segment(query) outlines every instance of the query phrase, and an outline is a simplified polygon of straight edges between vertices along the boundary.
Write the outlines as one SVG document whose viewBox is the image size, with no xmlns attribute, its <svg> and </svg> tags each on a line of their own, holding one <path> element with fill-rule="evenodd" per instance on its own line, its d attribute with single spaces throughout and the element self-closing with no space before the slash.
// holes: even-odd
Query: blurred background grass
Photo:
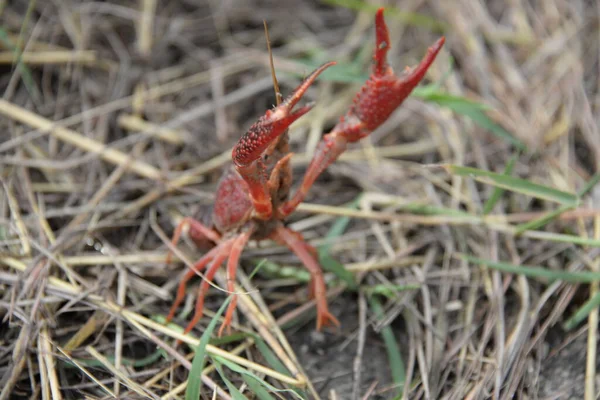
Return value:
<svg viewBox="0 0 600 400">
<path fill-rule="evenodd" d="M 242 398 L 595 398 L 600 229 L 599 6 L 597 2 L 578 0 L 461 1 L 405 0 L 395 2 L 256 0 L 204 1 L 20 1 L 0 1 L 0 267 L 1 313 L 0 398 L 195 398 L 199 397 Z M 274 101 L 262 20 L 268 23 L 278 77 L 286 94 L 315 66 L 330 59 L 338 62 L 307 93 L 316 108 L 290 130 L 295 182 L 300 179 L 323 133 L 335 124 L 368 74 L 374 43 L 373 14 L 384 5 L 393 44 L 388 59 L 397 72 L 416 63 L 441 33 L 448 41 L 420 87 L 389 120 L 369 138 L 348 150 L 319 180 L 289 224 L 316 246 L 329 283 L 331 308 L 343 325 L 339 331 L 314 332 L 314 307 L 306 296 L 307 273 L 287 250 L 267 241 L 244 251 L 239 291 L 244 291 L 232 335 L 218 339 L 211 335 L 220 315 L 209 312 L 191 336 L 180 334 L 194 303 L 195 284 L 174 324 L 162 324 L 184 265 L 164 263 L 167 248 L 164 242 L 181 216 L 208 216 L 219 175 L 230 160 L 230 147 Z M 218 310 L 228 294 L 211 289 L 208 308 Z M 180 245 L 189 262 L 199 256 L 202 250 Z M 189 344 L 173 348 L 175 338 Z"/>
</svg>

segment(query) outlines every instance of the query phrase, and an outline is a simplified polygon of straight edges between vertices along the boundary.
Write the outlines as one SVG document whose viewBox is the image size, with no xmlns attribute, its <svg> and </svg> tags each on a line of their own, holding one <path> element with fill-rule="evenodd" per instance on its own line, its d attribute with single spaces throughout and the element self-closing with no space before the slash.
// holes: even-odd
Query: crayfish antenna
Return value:
<svg viewBox="0 0 600 400">
<path fill-rule="evenodd" d="M 275 92 L 276 104 L 278 106 L 281 104 L 283 97 L 280 91 L 275 69 L 274 65 L 272 49 L 270 43 L 270 38 L 267 24 L 265 19 L 264 22 L 263 20 L 267 47 L 269 57 L 270 69 L 273 83 L 273 87 Z"/>
</svg>

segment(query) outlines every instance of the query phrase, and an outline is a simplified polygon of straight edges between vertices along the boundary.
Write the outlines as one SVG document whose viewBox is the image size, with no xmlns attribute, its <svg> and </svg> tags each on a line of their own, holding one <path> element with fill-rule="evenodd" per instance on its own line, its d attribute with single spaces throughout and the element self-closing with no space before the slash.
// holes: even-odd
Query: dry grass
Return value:
<svg viewBox="0 0 600 400">
<path fill-rule="evenodd" d="M 251 244 L 242 256 L 247 273 L 267 259 L 256 277 L 241 272 L 237 290 L 242 293 L 232 338 L 207 345 L 207 364 L 201 376 L 205 397 L 236 398 L 234 384 L 249 398 L 262 396 L 227 362 L 236 364 L 280 389 L 301 388 L 307 398 L 412 398 L 597 398 L 596 352 L 598 291 L 597 274 L 600 269 L 600 190 L 592 184 L 600 169 L 600 5 L 584 0 L 463 1 L 408 0 L 399 2 L 403 13 L 388 12 L 393 47 L 388 60 L 398 70 L 417 61 L 443 29 L 448 42 L 427 76 L 443 92 L 490 106 L 488 117 L 527 147 L 520 150 L 464 114 L 414 95 L 369 139 L 347 151 L 322 177 L 289 223 L 323 252 L 326 263 L 342 262 L 358 284 L 355 288 L 340 275 L 328 274 L 333 311 L 342 321 L 341 331 L 314 335 L 313 304 L 305 298 L 306 274 L 288 252 L 272 243 Z M 372 6 L 350 1 L 359 10 L 324 3 L 250 0 L 194 2 L 126 1 L 0 2 L 0 289 L 3 323 L 0 329 L 0 398 L 183 398 L 194 347 L 174 346 L 175 338 L 195 347 L 213 313 L 209 312 L 192 335 L 182 335 L 177 324 L 162 324 L 183 266 L 164 263 L 172 228 L 183 215 L 201 215 L 210 206 L 219 174 L 228 163 L 232 144 L 274 101 L 262 21 L 268 21 L 278 76 L 285 94 L 311 66 L 327 59 L 341 62 L 345 77 L 358 78 L 366 71 L 372 49 Z M 296 182 L 301 175 L 323 133 L 347 107 L 357 86 L 329 76 L 319 80 L 307 95 L 318 106 L 291 129 Z M 523 191 L 495 176 L 470 174 L 448 165 L 467 166 L 522 178 Z M 182 244 L 176 254 L 189 265 L 201 251 Z M 208 306 L 215 311 L 227 294 L 212 289 Z M 549 372 L 558 361 L 575 375 L 552 376 Z M 191 290 L 178 323 L 187 322 L 194 294 Z M 582 353 L 563 355 L 572 343 L 584 343 Z M 290 392 L 271 392 L 273 397 L 290 398 Z M 541 194 L 538 184 L 558 190 Z"/>
</svg>

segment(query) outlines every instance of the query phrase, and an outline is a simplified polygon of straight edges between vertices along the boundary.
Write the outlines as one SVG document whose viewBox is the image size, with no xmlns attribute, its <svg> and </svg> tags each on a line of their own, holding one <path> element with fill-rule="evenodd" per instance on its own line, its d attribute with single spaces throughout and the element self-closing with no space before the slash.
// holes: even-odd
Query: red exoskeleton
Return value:
<svg viewBox="0 0 600 400">
<path fill-rule="evenodd" d="M 316 329 L 329 324 L 339 325 L 338 321 L 328 310 L 325 281 L 313 247 L 303 240 L 300 234 L 286 227 L 283 222 L 299 205 L 319 175 L 344 152 L 348 144 L 364 138 L 382 124 L 420 82 L 444 43 L 443 36 L 431 47 L 419 65 L 414 68 L 407 68 L 401 76 L 396 76 L 386 61 L 386 55 L 390 47 L 389 35 L 383 16 L 383 9 L 378 9 L 375 20 L 376 44 L 372 74 L 356 95 L 353 103 L 331 132 L 325 135 L 318 147 L 300 186 L 292 197 L 288 198 L 292 182 L 287 127 L 312 109 L 312 103 L 293 110 L 308 88 L 325 69 L 336 63 L 332 62 L 323 65 L 310 74 L 281 104 L 266 112 L 241 138 L 232 150 L 233 166 L 224 173 L 218 185 L 212 216 L 212 226 L 206 226 L 192 218 L 186 218 L 177 226 L 171 243 L 175 246 L 184 230 L 192 240 L 199 243 L 207 239 L 215 243 L 214 247 L 195 263 L 192 269 L 186 272 L 179 285 L 176 298 L 166 320 L 171 320 L 184 297 L 186 284 L 197 272 L 206 268 L 205 279 L 201 282 L 193 317 L 185 330 L 186 334 L 196 325 L 203 313 L 204 298 L 219 267 L 227 258 L 227 290 L 232 293 L 240 256 L 248 240 L 272 239 L 286 246 L 300 259 L 311 275 L 310 293 L 316 300 L 317 314 Z M 235 293 L 226 312 L 220 334 L 225 326 L 229 328 L 237 300 Z"/>
</svg>

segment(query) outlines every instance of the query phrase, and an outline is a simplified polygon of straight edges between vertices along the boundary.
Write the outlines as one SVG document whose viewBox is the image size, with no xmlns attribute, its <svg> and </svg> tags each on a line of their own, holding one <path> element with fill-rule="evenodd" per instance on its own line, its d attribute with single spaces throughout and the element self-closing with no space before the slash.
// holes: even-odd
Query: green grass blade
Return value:
<svg viewBox="0 0 600 400">
<path fill-rule="evenodd" d="M 568 205 L 566 206 L 562 206 L 555 210 L 545 214 L 541 217 L 525 223 L 521 224 L 516 227 L 515 234 L 518 235 L 524 232 L 529 230 L 533 230 L 543 226 L 547 224 L 555 219 L 563 213 L 574 208 L 573 206 Z"/>
<path fill-rule="evenodd" d="M 571 330 L 580 324 L 583 320 L 587 318 L 590 313 L 596 308 L 600 306 L 600 291 L 593 296 L 593 297 L 589 299 L 563 324 L 563 328 L 568 331 Z"/>
<path fill-rule="evenodd" d="M 347 227 L 350 221 L 350 217 L 341 217 L 336 219 L 329 231 L 325 237 L 326 243 L 319 247 L 318 250 L 319 261 L 321 265 L 325 270 L 333 273 L 341 280 L 346 283 L 349 289 L 356 290 L 357 286 L 353 274 L 347 270 L 343 265 L 332 257 L 329 252 L 331 247 L 330 241 L 341 236 Z M 355 209 L 357 208 L 360 201 L 360 195 L 353 201 L 347 205 L 348 208 Z"/>
<path fill-rule="evenodd" d="M 578 193 L 578 195 L 580 198 L 582 197 L 590 191 L 600 180 L 600 172 L 597 172 L 586 184 Z"/>
<path fill-rule="evenodd" d="M 362 84 L 369 78 L 369 74 L 365 72 L 363 65 L 357 61 L 353 61 L 351 62 L 340 62 L 324 71 L 320 76 L 318 80 L 322 81 L 351 84 Z M 298 60 L 306 65 L 309 70 L 314 70 L 324 62 L 328 54 L 325 51 L 322 56 L 323 57 L 317 56 L 307 60 Z"/>
<path fill-rule="evenodd" d="M 484 205 L 483 210 L 483 214 L 486 215 L 490 213 L 500 199 L 503 194 L 505 190 L 499 187 L 495 187 L 492 194 L 488 199 Z M 516 153 L 511 157 L 504 170 L 503 174 L 509 176 L 511 175 L 515 164 L 520 154 Z"/>
<path fill-rule="evenodd" d="M 460 107 L 455 105 L 450 107 L 453 111 L 469 118 L 475 123 L 481 127 L 489 131 L 497 137 L 511 144 L 521 151 L 526 151 L 527 149 L 526 145 L 521 141 L 492 120 L 483 110 L 465 107 Z"/>
<path fill-rule="evenodd" d="M 248 400 L 248 398 L 242 394 L 232 382 L 228 379 L 223 370 L 221 363 L 216 359 L 221 359 L 217 357 L 213 357 L 213 363 L 219 374 L 221 378 L 228 388 L 231 396 L 235 400 Z"/>
<path fill-rule="evenodd" d="M 435 86 L 427 87 L 418 88 L 413 91 L 413 95 L 417 96 L 427 101 L 435 103 L 441 106 L 446 107 L 456 113 L 467 117 L 481 127 L 489 131 L 500 139 L 511 144 L 520 150 L 525 151 L 527 146 L 521 141 L 492 120 L 485 112 L 489 107 L 483 104 L 472 101 L 462 97 L 456 96 L 436 90 Z"/>
<path fill-rule="evenodd" d="M 596 281 L 600 281 L 600 273 L 596 272 L 586 271 L 573 272 L 569 271 L 556 271 L 537 266 L 517 265 L 501 262 L 497 262 L 478 258 L 465 254 L 459 256 L 474 264 L 484 265 L 495 270 L 508 273 L 518 274 L 533 278 L 539 278 L 551 282 L 556 280 L 572 283 L 590 283 Z"/>
<path fill-rule="evenodd" d="M 267 345 L 260 337 L 256 336 L 255 339 L 255 344 L 257 348 L 260 352 L 269 366 L 278 372 L 286 375 L 290 375 L 290 372 L 280 360 Z M 307 395 L 300 389 L 293 389 L 294 394 L 301 399 L 308 399 Z"/>
<path fill-rule="evenodd" d="M 353 59 L 349 61 L 342 61 L 324 71 L 319 77 L 319 81 L 324 81 L 349 84 L 363 84 L 369 78 L 370 72 L 365 68 L 365 64 L 371 57 L 371 50 L 369 46 L 362 46 L 359 51 Z M 308 51 L 306 57 L 297 61 L 307 66 L 307 70 L 314 70 L 326 62 L 330 61 L 330 54 L 327 50 L 316 47 Z M 303 79 L 305 75 L 294 74 Z"/>
<path fill-rule="evenodd" d="M 283 374 L 288 375 L 291 373 L 273 352 L 260 337 L 255 337 L 255 343 L 257 348 L 265 359 L 268 365 L 275 370 Z"/>
<path fill-rule="evenodd" d="M 378 295 L 383 296 L 389 299 L 392 299 L 396 297 L 398 292 L 403 291 L 420 289 L 421 285 L 419 284 L 408 284 L 404 285 L 386 284 L 379 284 L 364 288 L 365 292 L 368 296 Z"/>
<path fill-rule="evenodd" d="M 27 90 L 36 101 L 40 101 L 41 95 L 35 83 L 30 69 L 22 60 L 22 52 L 20 46 L 13 44 L 9 38 L 8 34 L 4 28 L 0 25 L 0 41 L 2 41 L 6 47 L 14 52 L 14 61 L 13 63 L 20 72 L 24 84 Z M 32 14 L 35 9 L 36 0 L 30 0 L 25 16 L 23 18 L 23 24 L 21 25 L 21 29 L 19 33 L 19 41 L 20 41 L 26 30 Z"/>
<path fill-rule="evenodd" d="M 400 348 L 390 325 L 382 328 L 380 333 L 385 345 L 390 366 L 390 370 L 394 384 L 397 388 L 396 394 L 402 394 L 406 380 L 405 368 Z M 371 308 L 378 319 L 383 319 L 383 308 L 381 304 L 375 296 L 370 296 L 369 301 Z"/>
<path fill-rule="evenodd" d="M 264 391 L 265 388 L 273 392 L 277 392 L 288 393 L 295 395 L 300 399 L 303 399 L 295 394 L 297 393 L 290 389 L 279 389 L 273 386 L 250 371 L 235 363 L 218 356 L 214 358 L 216 358 L 219 363 L 226 366 L 226 367 L 242 376 L 243 378 L 246 377 L 250 378 L 261 385 Z"/>
<path fill-rule="evenodd" d="M 334 222 L 325 237 L 325 239 L 333 239 L 337 238 L 343 234 L 348 225 L 350 221 L 350 217 L 340 217 Z M 361 197 L 360 195 L 350 203 L 346 205 L 346 208 L 352 209 L 356 209 L 360 202 Z M 329 241 L 325 241 L 327 242 L 318 248 L 321 250 L 327 252 L 329 251 L 332 245 Z"/>
<path fill-rule="evenodd" d="M 458 96 L 447 93 L 440 90 L 439 86 L 437 82 L 417 87 L 413 90 L 412 95 L 427 101 L 436 103 L 436 104 L 447 107 L 454 111 L 460 112 L 462 109 L 473 110 L 486 110 L 490 108 L 486 104 L 473 101 L 462 96 Z"/>
<path fill-rule="evenodd" d="M 519 225 L 516 229 L 515 234 L 520 234 L 524 232 L 529 230 L 533 230 L 545 225 L 555 219 L 563 213 L 572 209 L 576 206 L 574 205 L 566 205 L 546 214 L 539 218 L 529 222 Z M 578 201 L 590 191 L 600 180 L 600 173 L 596 173 L 577 194 Z"/>
<path fill-rule="evenodd" d="M 255 259 L 254 262 L 257 264 L 261 263 L 261 267 L 259 272 L 261 276 L 269 278 L 291 278 L 299 281 L 305 283 L 309 282 L 311 278 L 309 272 L 304 268 L 299 268 L 291 266 L 282 266 L 274 262 L 265 259 L 259 260 L 261 261 Z"/>
<path fill-rule="evenodd" d="M 354 279 L 354 275 L 345 268 L 343 264 L 336 260 L 328 253 L 323 252 L 319 251 L 319 262 L 323 269 L 330 272 L 334 273 L 339 279 L 346 283 L 350 290 L 357 290 L 357 285 Z"/>
<path fill-rule="evenodd" d="M 203 333 L 197 346 L 188 379 L 185 396 L 185 400 L 196 400 L 200 398 L 201 392 L 201 377 L 206 361 L 206 347 L 208 343 L 220 317 L 223 313 L 231 300 L 229 296 L 221 306 L 210 322 L 205 332 Z"/>
<path fill-rule="evenodd" d="M 461 176 L 466 176 L 474 179 L 480 182 L 488 184 L 511 191 L 537 198 L 556 202 L 564 205 L 575 206 L 579 203 L 579 199 L 577 195 L 542 185 L 537 184 L 527 180 L 483 170 L 475 168 L 453 165 L 449 165 L 445 167 L 452 173 Z"/>
<path fill-rule="evenodd" d="M 269 393 L 263 386 L 260 382 L 251 377 L 242 374 L 243 381 L 244 380 L 252 392 L 256 395 L 258 399 L 263 400 L 275 400 L 275 398 L 269 394 Z"/>
<path fill-rule="evenodd" d="M 400 210 L 408 211 L 414 214 L 424 215 L 431 216 L 440 216 L 463 217 L 469 219 L 480 219 L 467 212 L 460 210 L 449 208 L 427 205 L 429 204 L 409 203 L 399 206 Z"/>
<path fill-rule="evenodd" d="M 251 280 L 255 275 L 261 271 L 261 270 L 265 265 L 268 261 L 266 258 L 257 262 L 255 267 L 251 272 L 248 277 L 249 280 Z"/>
<path fill-rule="evenodd" d="M 210 339 L 209 343 L 214 346 L 220 346 L 231 343 L 235 342 L 239 342 L 253 336 L 249 333 L 245 332 L 237 332 L 231 334 L 220 337 L 215 337 Z"/>
<path fill-rule="evenodd" d="M 596 239 L 577 236 L 566 234 L 556 234 L 558 233 L 540 231 L 534 230 L 536 231 L 529 231 L 523 232 L 523 235 L 527 237 L 539 240 L 545 240 L 555 242 L 576 244 L 577 245 L 595 247 L 600 247 L 600 240 Z"/>
</svg>

